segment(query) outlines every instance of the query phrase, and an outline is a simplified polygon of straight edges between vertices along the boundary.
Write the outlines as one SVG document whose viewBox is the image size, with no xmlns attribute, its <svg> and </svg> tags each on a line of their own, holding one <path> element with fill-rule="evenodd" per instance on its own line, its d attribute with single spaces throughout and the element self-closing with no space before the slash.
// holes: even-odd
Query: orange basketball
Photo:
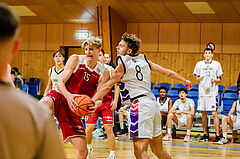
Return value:
<svg viewBox="0 0 240 159">
<path fill-rule="evenodd" d="M 78 116 L 86 116 L 89 110 L 89 107 L 91 107 L 95 104 L 91 101 L 91 98 L 89 96 L 85 95 L 79 95 L 81 96 L 77 96 L 73 99 L 77 102 L 78 105 L 77 106 L 75 105 L 76 110 L 75 111 L 74 113 Z"/>
</svg>

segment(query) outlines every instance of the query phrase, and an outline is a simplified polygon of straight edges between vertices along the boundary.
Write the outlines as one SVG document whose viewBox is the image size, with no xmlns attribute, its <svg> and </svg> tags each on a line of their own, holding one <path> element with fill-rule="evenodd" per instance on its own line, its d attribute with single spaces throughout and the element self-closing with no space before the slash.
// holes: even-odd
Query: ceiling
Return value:
<svg viewBox="0 0 240 159">
<path fill-rule="evenodd" d="M 0 0 L 12 6 L 21 6 L 23 5 L 29 8 L 37 16 L 21 16 L 22 23 L 29 23 L 27 24 L 36 23 L 97 23 L 97 6 L 101 6 L 105 5 L 109 6 L 119 14 L 126 22 L 133 23 L 154 23 L 158 22 L 167 23 L 240 23 L 240 0 Z M 184 2 L 200 2 L 198 1 L 205 2 L 208 4 L 215 14 L 193 14 Z"/>
</svg>

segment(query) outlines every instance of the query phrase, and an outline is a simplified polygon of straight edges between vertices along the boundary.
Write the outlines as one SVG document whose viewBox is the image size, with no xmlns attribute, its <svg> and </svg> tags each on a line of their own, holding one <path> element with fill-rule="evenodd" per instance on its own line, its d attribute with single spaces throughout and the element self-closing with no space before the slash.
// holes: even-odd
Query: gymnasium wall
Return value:
<svg viewBox="0 0 240 159">
<path fill-rule="evenodd" d="M 80 40 L 75 40 L 75 30 L 82 29 L 88 29 L 90 33 L 93 37 L 98 35 L 98 24 L 22 24 L 20 27 L 20 36 L 22 39 L 22 43 L 19 51 L 17 55 L 13 59 L 11 63 L 11 67 L 18 67 L 23 77 L 27 79 L 34 77 L 40 78 L 42 82 L 41 85 L 41 94 L 43 94 L 47 84 L 48 80 L 48 69 L 55 65 L 52 55 L 54 51 L 60 48 L 60 46 L 80 46 L 82 41 Z"/>
<path fill-rule="evenodd" d="M 186 78 L 191 80 L 193 83 L 197 83 L 195 76 L 191 75 L 197 62 L 204 59 L 203 52 L 208 42 L 213 42 L 216 47 L 213 58 L 221 63 L 224 75 L 220 84 L 226 86 L 235 85 L 240 71 L 240 24 L 238 23 L 166 23 L 127 23 L 127 32 L 136 34 L 142 39 L 142 44 L 140 52 L 145 54 L 148 58 L 150 60 L 166 68 L 171 69 L 175 71 Z M 162 76 L 152 72 L 152 82 L 158 83 L 161 82 L 170 82 L 173 84 L 178 82 Z"/>
<path fill-rule="evenodd" d="M 183 23 L 127 23 L 127 32 L 137 34 L 142 40 L 143 44 L 140 51 L 146 55 L 150 60 L 166 68 L 172 69 L 181 75 L 189 79 L 194 83 L 197 83 L 192 73 L 195 66 L 196 62 L 203 59 L 203 50 L 208 42 L 214 42 L 216 46 L 213 58 L 221 63 L 224 74 L 221 84 L 226 86 L 235 85 L 240 71 L 240 24 L 236 23 Z M 22 45 L 17 56 L 14 57 L 10 65 L 18 67 L 25 78 L 36 77 L 42 79 L 41 94 L 44 92 L 48 78 L 48 69 L 54 65 L 52 54 L 54 50 L 59 49 L 60 46 L 79 46 L 82 42 L 75 40 L 74 33 L 75 29 L 89 29 L 93 36 L 98 36 L 98 24 L 21 24 L 20 36 L 22 37 Z M 152 73 L 152 82 L 170 82 L 173 84 L 178 82 L 154 73 Z"/>
</svg>

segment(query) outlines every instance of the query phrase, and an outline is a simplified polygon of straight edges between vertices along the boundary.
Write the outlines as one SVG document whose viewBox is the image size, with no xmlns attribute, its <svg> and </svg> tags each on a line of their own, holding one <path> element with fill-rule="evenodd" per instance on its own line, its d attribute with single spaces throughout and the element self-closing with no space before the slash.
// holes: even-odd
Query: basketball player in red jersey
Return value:
<svg viewBox="0 0 240 159">
<path fill-rule="evenodd" d="M 108 80 L 109 76 L 109 72 L 105 70 L 104 66 L 98 62 L 98 55 L 101 50 L 101 44 L 102 40 L 98 38 L 94 37 L 90 37 L 82 43 L 82 46 L 85 50 L 85 55 L 72 55 L 67 62 L 65 68 L 59 81 L 58 82 L 57 87 L 58 91 L 52 90 L 45 96 L 49 97 L 40 102 L 47 104 L 53 112 L 58 121 L 63 133 L 63 139 L 65 143 L 68 142 L 72 143 L 76 152 L 76 159 L 86 159 L 88 152 L 87 147 L 85 130 L 80 117 L 76 116 L 73 112 L 77 103 L 73 99 L 80 94 L 85 94 L 91 97 L 95 94 L 97 87 L 101 85 Z M 90 115 L 94 113 L 96 107 L 91 107 L 92 111 L 89 112 Z M 101 105 L 100 101 L 97 101 L 96 105 Z"/>
<path fill-rule="evenodd" d="M 110 153 L 108 157 L 108 159 L 115 159 L 115 136 L 113 132 L 113 124 L 114 120 L 113 115 L 113 111 L 116 109 L 118 100 L 118 94 L 115 94 L 114 99 L 113 101 L 113 97 L 112 90 L 111 90 L 104 96 L 102 105 L 96 109 L 96 110 L 92 117 L 90 117 L 86 116 L 86 127 L 87 141 L 88 153 L 89 151 L 88 158 L 86 159 L 90 159 L 90 153 L 91 153 L 93 149 L 91 145 L 92 139 L 92 135 L 93 129 L 94 129 L 100 113 L 101 112 L 103 122 L 104 126 L 107 136 Z M 102 50 L 99 54 L 99 62 L 108 70 L 111 75 L 113 74 L 114 70 L 112 67 L 106 64 L 104 64 L 104 53 Z M 115 90 L 119 89 L 120 88 L 116 88 Z"/>
</svg>

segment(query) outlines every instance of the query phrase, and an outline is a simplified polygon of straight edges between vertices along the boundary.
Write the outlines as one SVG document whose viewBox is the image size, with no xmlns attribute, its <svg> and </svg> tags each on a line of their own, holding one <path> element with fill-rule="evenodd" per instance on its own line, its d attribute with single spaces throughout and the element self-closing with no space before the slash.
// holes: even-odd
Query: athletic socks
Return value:
<svg viewBox="0 0 240 159">
<path fill-rule="evenodd" d="M 167 132 L 170 136 L 171 134 L 171 129 L 169 128 L 167 128 Z"/>
<path fill-rule="evenodd" d="M 115 155 L 115 151 L 110 151 L 110 155 L 116 156 Z"/>
<path fill-rule="evenodd" d="M 190 135 L 191 130 L 187 130 L 187 135 L 191 136 Z"/>
<path fill-rule="evenodd" d="M 124 127 L 124 123 L 120 123 L 120 129 L 122 129 L 123 131 Z"/>
<path fill-rule="evenodd" d="M 227 132 L 223 132 L 223 136 L 226 140 L 227 136 Z"/>
</svg>

